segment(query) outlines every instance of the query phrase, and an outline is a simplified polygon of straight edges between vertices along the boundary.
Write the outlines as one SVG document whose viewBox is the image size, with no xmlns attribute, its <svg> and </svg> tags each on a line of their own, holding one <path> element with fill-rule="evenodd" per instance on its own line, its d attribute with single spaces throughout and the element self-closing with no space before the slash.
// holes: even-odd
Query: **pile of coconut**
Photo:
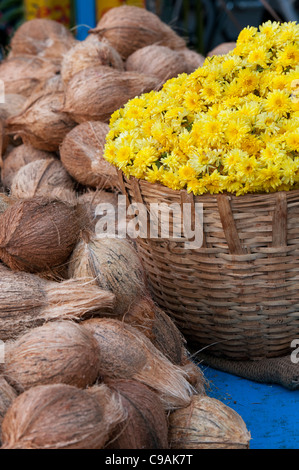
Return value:
<svg viewBox="0 0 299 470">
<path fill-rule="evenodd" d="M 185 340 L 173 321 L 153 300 L 147 285 L 146 275 L 132 239 L 120 236 L 116 227 L 114 237 L 99 237 L 97 209 L 99 204 L 106 203 L 117 209 L 119 190 L 116 170 L 104 160 L 102 155 L 111 114 L 136 95 L 161 87 L 166 80 L 182 72 L 190 73 L 203 63 L 203 57 L 186 47 L 185 41 L 155 15 L 142 8 L 123 6 L 109 10 L 84 41 L 78 42 L 65 27 L 51 20 L 37 19 L 24 23 L 12 38 L 8 55 L 0 65 L 0 78 L 5 84 L 6 102 L 0 106 L 1 138 L 0 227 L 0 440 L 2 449 L 145 449 L 249 448 L 250 435 L 241 417 L 222 402 L 208 396 L 204 375 L 187 349 Z"/>
</svg>

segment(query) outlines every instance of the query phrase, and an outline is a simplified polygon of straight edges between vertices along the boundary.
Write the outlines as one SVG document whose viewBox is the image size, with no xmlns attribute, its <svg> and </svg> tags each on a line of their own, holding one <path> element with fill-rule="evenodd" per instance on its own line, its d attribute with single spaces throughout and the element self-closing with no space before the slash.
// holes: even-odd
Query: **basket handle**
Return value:
<svg viewBox="0 0 299 470">
<path fill-rule="evenodd" d="M 230 254 L 238 255 L 245 254 L 245 252 L 241 244 L 236 226 L 231 207 L 230 202 L 230 197 L 224 194 L 217 194 L 217 200 L 218 208 L 222 225 Z"/>
</svg>

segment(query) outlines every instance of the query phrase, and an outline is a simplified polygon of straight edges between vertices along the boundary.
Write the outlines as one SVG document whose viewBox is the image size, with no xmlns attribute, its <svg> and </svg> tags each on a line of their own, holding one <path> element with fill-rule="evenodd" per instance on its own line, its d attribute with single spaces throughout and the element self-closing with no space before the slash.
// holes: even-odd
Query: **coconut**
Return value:
<svg viewBox="0 0 299 470">
<path fill-rule="evenodd" d="M 0 375 L 0 445 L 1 443 L 1 428 L 4 417 L 8 409 L 14 400 L 17 396 L 17 392 L 16 391 L 7 381 L 5 377 Z"/>
<path fill-rule="evenodd" d="M 131 242 L 126 239 L 118 238 L 100 238 L 94 235 L 90 235 L 83 238 L 79 241 L 72 254 L 69 263 L 69 277 L 74 278 L 87 278 L 92 279 L 95 284 L 104 289 L 114 293 L 116 301 L 114 313 L 121 318 L 127 313 L 133 304 L 147 293 L 145 274 L 139 257 Z"/>
<path fill-rule="evenodd" d="M 21 272 L 13 272 L 0 263 L 0 341 L 14 340 L 32 328 L 40 326 L 50 321 L 69 319 L 76 320 L 88 318 L 93 314 L 112 311 L 114 303 L 114 297 L 112 293 L 99 288 L 85 281 L 72 279 L 55 282 L 44 279 L 37 275 Z"/>
<path fill-rule="evenodd" d="M 239 414 L 229 407 L 217 399 L 206 396 L 194 395 L 191 400 L 191 404 L 186 407 L 171 413 L 169 417 L 169 438 L 170 448 L 175 449 L 249 449 L 250 435 L 243 420 Z"/>
<path fill-rule="evenodd" d="M 12 94 L 6 93 L 5 96 L 5 103 L 0 103 L 0 119 L 4 119 L 4 120 L 11 116 L 19 114 L 21 112 L 24 105 L 26 101 L 26 99 L 23 95 L 17 94 Z"/>
<path fill-rule="evenodd" d="M 181 37 L 165 23 L 155 14 L 146 9 L 133 6 L 124 5 L 109 9 L 101 18 L 94 29 L 90 29 L 89 33 L 93 33 L 98 35 L 100 39 L 106 38 L 110 43 L 119 53 L 124 59 L 137 50 L 151 44 L 157 44 L 170 47 L 172 49 L 180 49 L 186 47 L 186 41 Z"/>
<path fill-rule="evenodd" d="M 57 151 L 65 136 L 76 124 L 66 113 L 59 111 L 61 106 L 64 101 L 64 93 L 49 94 L 40 96 L 26 107 L 21 114 L 9 118 L 6 122 L 7 132 L 10 134 L 16 134 L 20 136 L 25 144 L 29 144 L 38 149 L 49 151 Z"/>
<path fill-rule="evenodd" d="M 38 385 L 58 383 L 63 383 L 83 388 L 94 383 L 99 375 L 100 355 L 97 341 L 92 333 L 82 326 L 72 321 L 65 320 L 52 322 L 33 328 L 19 337 L 15 341 L 10 343 L 6 357 L 4 368 L 4 372 L 22 385 L 25 390 Z"/>
<path fill-rule="evenodd" d="M 87 67 L 101 65 L 112 67 L 120 70 L 124 70 L 124 62 L 116 50 L 110 45 L 108 41 L 100 41 L 98 37 L 94 35 L 90 35 L 84 40 L 79 42 L 64 55 L 61 67 L 61 74 L 64 84 L 67 84 L 74 75 Z"/>
<path fill-rule="evenodd" d="M 35 148 L 30 145 L 22 144 L 22 145 L 8 149 L 4 155 L 3 164 L 1 172 L 1 176 L 3 184 L 6 188 L 10 189 L 13 179 L 15 175 L 19 170 L 21 168 L 31 162 L 36 160 L 47 159 L 52 159 L 57 154 L 49 152 L 40 150 Z"/>
<path fill-rule="evenodd" d="M 112 211 L 112 207 L 115 216 L 111 215 L 109 219 L 115 228 L 115 233 L 117 234 L 119 228 L 118 223 L 118 194 L 116 193 L 103 190 L 89 190 L 78 196 L 78 210 L 81 215 L 82 213 L 82 219 L 84 216 L 85 224 L 85 229 L 95 234 L 97 223 L 100 219 L 98 218 L 102 215 L 97 212 L 103 207 L 103 211 L 109 209 Z M 104 217 L 108 217 L 107 213 Z"/>
<path fill-rule="evenodd" d="M 64 92 L 64 84 L 61 77 L 60 73 L 57 74 L 50 77 L 42 83 L 38 84 L 35 88 L 30 96 L 26 100 L 24 107 L 28 107 L 32 103 L 36 101 L 36 99 L 37 99 L 43 96 L 51 94 L 55 94 Z"/>
<path fill-rule="evenodd" d="M 79 124 L 66 135 L 60 147 L 60 155 L 61 161 L 68 172 L 77 182 L 90 187 L 105 189 L 113 189 L 118 187 L 118 180 L 116 168 L 110 164 L 103 158 L 103 154 L 106 136 L 109 131 L 108 124 L 98 121 L 91 122 L 90 121 Z"/>
<path fill-rule="evenodd" d="M 3 193 L 0 193 L 0 214 L 2 214 L 4 212 L 11 206 L 16 202 L 15 198 L 14 198 Z"/>
<path fill-rule="evenodd" d="M 72 33 L 61 23 L 49 19 L 37 18 L 25 22 L 16 30 L 10 42 L 10 57 L 15 56 L 22 56 L 31 55 L 49 59 L 55 63 L 60 64 L 63 57 L 71 47 L 73 47 L 77 42 Z"/>
<path fill-rule="evenodd" d="M 121 380 L 112 380 L 107 382 L 108 387 L 120 396 L 121 403 L 127 414 L 126 420 L 118 425 L 112 435 L 105 449 L 168 449 L 168 423 L 164 408 L 157 394 L 147 386 L 137 381 L 120 379 Z"/>
<path fill-rule="evenodd" d="M 109 439 L 110 435 L 118 424 L 126 418 L 118 398 L 104 385 L 97 387 L 97 395 L 95 396 L 86 390 L 82 390 L 70 385 L 62 384 L 36 386 L 24 392 L 15 400 L 6 415 L 2 425 L 3 437 L 3 449 L 101 449 Z"/>
<path fill-rule="evenodd" d="M 51 61 L 33 56 L 28 56 L 26 57 L 14 57 L 5 59 L 0 65 L 0 80 L 2 80 L 4 84 L 6 94 L 22 95 L 25 97 L 29 97 L 35 89 L 37 85 L 42 84 L 49 78 L 56 74 L 59 70 L 56 65 L 51 62 Z"/>
<path fill-rule="evenodd" d="M 182 55 L 166 46 L 164 46 L 153 44 L 154 45 L 149 45 L 135 51 L 127 59 L 125 65 L 127 71 L 134 71 L 149 76 L 155 76 L 160 79 L 162 83 L 165 83 L 168 79 L 176 77 L 180 74 L 184 73 L 188 71 L 188 67 Z"/>
<path fill-rule="evenodd" d="M 145 93 L 160 87 L 160 80 L 156 77 L 147 77 L 146 75 L 135 72 L 122 71 L 106 66 L 99 66 L 95 67 L 89 67 L 82 70 L 72 77 L 65 89 L 65 100 L 61 111 L 69 114 L 70 117 L 78 123 L 89 121 L 99 121 L 108 123 L 113 112 L 120 108 L 129 100 L 140 94 Z"/>
<path fill-rule="evenodd" d="M 8 266 L 12 269 L 17 271 L 40 272 L 62 265 L 70 256 L 77 242 L 80 229 L 80 221 L 75 207 L 60 200 L 37 197 L 30 199 L 26 199 L 18 201 L 6 210 L 1 216 L 0 231 L 0 259 Z"/>
<path fill-rule="evenodd" d="M 33 161 L 20 168 L 12 180 L 11 191 L 11 195 L 16 198 L 22 199 L 27 198 L 32 198 L 36 196 L 51 196 L 53 191 L 58 188 L 63 188 L 71 190 L 74 188 L 74 183 L 70 176 L 62 165 L 61 161 L 56 158 L 47 158 Z"/>
<path fill-rule="evenodd" d="M 129 379 L 136 380 L 152 388 L 159 396 L 165 409 L 169 410 L 188 405 L 191 397 L 194 391 L 190 384 L 186 379 L 184 370 L 178 366 L 173 364 L 154 346 L 148 338 L 135 328 L 116 319 L 108 318 L 93 318 L 88 320 L 82 321 L 81 325 L 93 333 L 94 337 L 97 341 L 100 352 L 100 366 L 99 373 L 103 380 L 110 379 Z"/>
<path fill-rule="evenodd" d="M 185 72 L 189 74 L 193 73 L 196 69 L 202 66 L 205 60 L 205 57 L 201 54 L 197 52 L 194 50 L 187 48 L 185 48 L 178 51 L 178 53 L 184 60 L 186 65 L 186 69 Z"/>
<path fill-rule="evenodd" d="M 228 53 L 236 47 L 236 42 L 225 42 L 220 44 L 211 50 L 207 55 L 209 57 L 211 57 L 215 55 L 224 55 Z"/>
</svg>

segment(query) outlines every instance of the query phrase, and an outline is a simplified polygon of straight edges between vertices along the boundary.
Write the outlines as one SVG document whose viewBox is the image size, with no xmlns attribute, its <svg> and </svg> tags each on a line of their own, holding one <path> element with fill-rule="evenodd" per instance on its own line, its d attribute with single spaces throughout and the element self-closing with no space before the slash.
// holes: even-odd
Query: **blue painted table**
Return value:
<svg viewBox="0 0 299 470">
<path fill-rule="evenodd" d="M 204 366 L 200 366 L 208 382 L 208 387 L 207 391 L 208 395 L 221 401 L 236 411 L 242 418 L 251 434 L 250 449 L 299 449 L 299 391 L 290 391 L 278 385 L 260 384 Z"/>
</svg>

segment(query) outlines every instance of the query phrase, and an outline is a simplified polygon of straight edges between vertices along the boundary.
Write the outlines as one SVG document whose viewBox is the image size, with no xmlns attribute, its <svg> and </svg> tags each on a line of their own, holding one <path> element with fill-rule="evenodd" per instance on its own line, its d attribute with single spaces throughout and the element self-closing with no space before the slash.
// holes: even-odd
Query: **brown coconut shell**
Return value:
<svg viewBox="0 0 299 470">
<path fill-rule="evenodd" d="M 249 449 L 250 435 L 241 416 L 232 409 L 217 399 L 206 396 L 194 395 L 191 400 L 191 404 L 186 407 L 171 413 L 169 417 L 169 443 L 171 449 Z"/>
<path fill-rule="evenodd" d="M 224 55 L 228 53 L 233 50 L 236 46 L 236 42 L 225 42 L 218 45 L 210 51 L 208 52 L 207 56 L 210 57 L 214 56 L 215 55 Z"/>
<path fill-rule="evenodd" d="M 36 100 L 32 102 L 25 108 L 21 114 L 9 118 L 6 122 L 7 134 L 16 134 L 22 137 L 23 143 L 31 145 L 36 148 L 47 151 L 58 151 L 61 143 L 66 135 L 76 124 L 69 115 L 63 112 L 59 111 L 64 101 L 64 93 L 58 93 L 54 94 L 50 94 L 39 96 Z"/>
<path fill-rule="evenodd" d="M 91 331 L 97 341 L 100 352 L 100 376 L 104 381 L 107 379 L 129 379 L 136 380 L 150 387 L 158 393 L 165 409 L 173 409 L 178 407 L 187 406 L 190 402 L 190 398 L 194 392 L 190 384 L 186 379 L 184 370 L 178 366 L 171 363 L 151 342 L 148 338 L 135 328 L 116 319 L 108 318 L 94 318 L 83 321 L 81 325 Z"/>
<path fill-rule="evenodd" d="M 97 342 L 92 332 L 72 321 L 55 321 L 33 328 L 19 337 L 11 343 L 7 353 L 4 368 L 5 374 L 21 384 L 25 390 L 34 386 L 57 383 L 63 383 L 83 388 L 94 383 L 99 375 L 100 355 Z"/>
<path fill-rule="evenodd" d="M 62 384 L 44 385 L 31 388 L 23 393 L 15 400 L 6 415 L 2 425 L 3 437 L 3 449 L 102 449 L 116 426 L 125 419 L 124 411 L 115 395 L 104 385 L 98 387 L 98 392 L 96 397 L 86 390 L 82 390 L 70 385 Z"/>
<path fill-rule="evenodd" d="M 90 187 L 104 189 L 111 189 L 118 188 L 118 182 L 117 171 L 115 167 L 107 162 L 103 157 L 104 148 L 107 134 L 109 130 L 108 124 L 98 121 L 90 121 L 79 124 L 66 135 L 60 147 L 60 158 L 63 165 L 67 171 L 77 182 Z"/>
<path fill-rule="evenodd" d="M 54 190 L 58 188 L 62 188 L 72 190 L 74 187 L 74 182 L 59 160 L 55 157 L 46 159 L 35 160 L 20 168 L 12 180 L 11 191 L 12 196 L 19 199 L 32 198 L 36 196 L 51 196 Z"/>
<path fill-rule="evenodd" d="M 28 107 L 39 98 L 46 95 L 52 94 L 63 93 L 64 91 L 64 84 L 61 77 L 61 73 L 57 73 L 57 74 L 50 77 L 43 82 L 37 85 L 30 96 L 26 100 L 24 107 L 26 108 Z"/>
<path fill-rule="evenodd" d="M 78 279 L 83 278 L 89 278 L 97 285 L 103 289 L 113 292 L 116 300 L 114 314 L 121 318 L 128 313 L 133 304 L 147 293 L 145 273 L 137 253 L 131 242 L 125 239 L 119 238 L 100 238 L 95 235 L 90 235 L 89 237 L 81 239 L 76 246 L 71 256 L 69 263 L 69 277 Z"/>
<path fill-rule="evenodd" d="M 14 57 L 5 59 L 0 65 L 0 80 L 2 80 L 4 84 L 6 94 L 13 94 L 22 95 L 25 97 L 29 97 L 37 86 L 46 82 L 46 80 L 56 74 L 59 70 L 57 66 L 47 59 L 39 58 L 35 56 L 23 56 L 21 57 Z"/>
<path fill-rule="evenodd" d="M 0 103 L 0 119 L 2 119 L 6 120 L 8 117 L 19 114 L 22 110 L 24 105 L 25 105 L 26 99 L 23 95 L 6 93 L 5 96 L 5 103 Z"/>
<path fill-rule="evenodd" d="M 66 53 L 61 64 L 61 74 L 64 84 L 67 84 L 75 74 L 88 67 L 102 65 L 112 67 L 120 70 L 124 70 L 124 63 L 118 52 L 112 47 L 108 41 L 100 41 L 96 35 L 91 35 L 79 42 Z"/>
<path fill-rule="evenodd" d="M 75 207 L 63 201 L 56 199 L 50 199 L 39 197 L 35 197 L 31 199 L 20 200 L 7 209 L 1 216 L 0 229 L 0 258 L 7 266 L 16 271 L 41 272 L 51 268 L 59 266 L 66 262 L 73 250 L 77 242 L 80 229 L 80 223 L 77 212 Z"/>
<path fill-rule="evenodd" d="M 142 383 L 132 380 L 123 380 L 113 380 L 105 382 L 109 388 L 119 395 L 121 403 L 127 414 L 126 420 L 118 425 L 105 448 L 110 450 L 115 449 L 168 449 L 168 424 L 165 410 L 156 393 Z"/>
<path fill-rule="evenodd" d="M 194 50 L 188 48 L 184 48 L 177 52 L 183 59 L 186 65 L 186 69 L 185 72 L 189 74 L 193 73 L 196 69 L 202 66 L 205 60 L 205 57 L 201 54 L 197 52 Z"/>
<path fill-rule="evenodd" d="M 100 39 L 106 38 L 110 43 L 119 53 L 124 60 L 131 54 L 137 50 L 148 45 L 157 44 L 169 47 L 172 49 L 179 49 L 186 46 L 185 40 L 181 37 L 155 14 L 146 9 L 133 6 L 124 5 L 109 9 L 101 18 L 94 29 L 90 29 L 89 33 L 93 33 L 98 35 Z"/>
<path fill-rule="evenodd" d="M 55 63 L 60 64 L 64 56 L 70 48 L 74 46 L 77 42 L 70 30 L 69 30 L 62 24 L 53 20 L 42 18 L 37 18 L 25 22 L 16 30 L 10 42 L 10 57 L 31 55 L 49 59 Z"/>
<path fill-rule="evenodd" d="M 4 154 L 2 170 L 1 171 L 1 178 L 4 185 L 7 189 L 10 189 L 13 179 L 17 172 L 24 166 L 33 161 L 45 159 L 50 159 L 54 158 L 57 154 L 41 150 L 35 148 L 30 145 L 23 144 L 9 149 L 8 149 L 6 153 Z"/>
<path fill-rule="evenodd" d="M 113 112 L 120 108 L 129 100 L 140 94 L 159 88 L 161 83 L 157 77 L 151 77 L 135 72 L 122 71 L 105 66 L 99 66 L 95 67 L 89 67 L 82 70 L 72 77 L 65 89 L 65 100 L 61 110 L 66 113 L 74 120 L 78 123 L 89 121 L 99 121 L 108 123 Z"/>
<path fill-rule="evenodd" d="M 56 282 L 46 280 L 37 275 L 21 272 L 13 272 L 0 263 L 0 341 L 6 341 L 13 340 L 31 329 L 42 325 L 49 321 L 69 319 L 76 320 L 87 318 L 94 314 L 113 311 L 114 297 L 112 293 L 99 288 L 86 282 L 72 279 Z"/>
<path fill-rule="evenodd" d="M 180 74 L 188 72 L 188 67 L 183 57 L 180 53 L 169 48 L 169 47 L 153 44 L 154 45 L 149 45 L 135 51 L 126 59 L 125 66 L 127 71 L 134 71 L 149 76 L 154 76 L 160 79 L 162 83 L 166 82 L 168 79 L 176 77 Z"/>
</svg>

